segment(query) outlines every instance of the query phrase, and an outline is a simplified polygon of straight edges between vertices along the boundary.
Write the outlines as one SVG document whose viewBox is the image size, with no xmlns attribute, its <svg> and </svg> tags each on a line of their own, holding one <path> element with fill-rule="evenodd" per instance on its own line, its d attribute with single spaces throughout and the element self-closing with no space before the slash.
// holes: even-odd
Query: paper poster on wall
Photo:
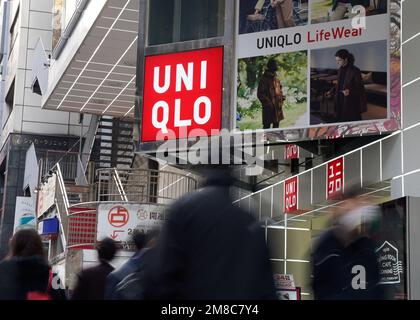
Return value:
<svg viewBox="0 0 420 320">
<path fill-rule="evenodd" d="M 400 127 L 401 112 L 400 95 L 401 91 L 400 68 L 400 28 L 401 0 L 370 0 L 348 1 L 314 0 L 310 1 L 296 0 L 238 0 L 237 75 L 236 106 L 236 129 L 240 131 L 252 129 L 264 129 L 271 135 L 286 139 L 298 130 L 297 139 L 312 138 L 337 138 L 342 136 L 395 131 Z"/>
</svg>

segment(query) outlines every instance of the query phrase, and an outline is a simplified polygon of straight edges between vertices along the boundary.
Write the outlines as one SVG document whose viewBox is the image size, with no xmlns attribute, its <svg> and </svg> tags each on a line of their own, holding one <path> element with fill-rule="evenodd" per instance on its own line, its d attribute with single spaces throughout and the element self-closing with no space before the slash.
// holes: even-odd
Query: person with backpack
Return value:
<svg viewBox="0 0 420 320">
<path fill-rule="evenodd" d="M 45 256 L 41 238 L 35 229 L 23 229 L 16 232 L 10 241 L 9 255 L 0 263 L 0 300 L 51 300 L 58 299 L 60 295 L 56 294 L 51 286 L 52 275 L 51 269 Z"/>
<path fill-rule="evenodd" d="M 233 299 L 276 300 L 272 271 L 265 240 L 264 233 L 256 218 L 246 211 L 233 204 L 230 194 L 230 187 L 233 181 L 230 168 L 222 165 L 208 165 L 207 182 L 205 187 L 176 201 L 169 210 L 168 217 L 163 226 L 160 237 L 146 270 L 145 281 L 145 299 L 210 300 Z"/>
<path fill-rule="evenodd" d="M 133 231 L 132 240 L 137 250 L 135 254 L 131 257 L 119 268 L 108 275 L 105 293 L 105 299 L 112 300 L 138 300 L 142 298 L 141 279 L 143 266 L 148 255 L 148 252 L 155 242 L 158 236 L 159 230 L 155 228 L 146 234 L 136 229 Z"/>
</svg>

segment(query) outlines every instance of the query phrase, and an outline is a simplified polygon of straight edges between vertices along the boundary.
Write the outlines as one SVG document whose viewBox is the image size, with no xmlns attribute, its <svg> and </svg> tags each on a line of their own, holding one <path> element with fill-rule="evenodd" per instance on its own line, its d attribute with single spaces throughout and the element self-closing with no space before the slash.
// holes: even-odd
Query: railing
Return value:
<svg viewBox="0 0 420 320">
<path fill-rule="evenodd" d="M 60 162 L 51 169 L 56 173 L 56 180 L 55 201 L 60 223 L 60 227 L 64 235 L 63 244 L 67 249 L 92 249 L 96 244 L 98 209 L 98 205 L 102 203 L 154 203 L 165 204 L 195 190 L 197 186 L 196 180 L 189 176 L 172 172 L 144 169 L 127 170 L 107 169 L 99 169 L 96 173 L 99 180 L 97 184 L 93 185 L 97 190 L 96 195 L 97 199 L 87 203 L 78 186 L 73 192 L 71 186 L 66 186 Z M 80 201 L 69 201 L 79 197 Z"/>
<path fill-rule="evenodd" d="M 54 151 L 48 150 L 45 158 L 43 167 L 41 172 L 42 176 L 47 174 L 50 170 L 54 170 L 57 164 L 59 162 L 62 175 L 64 181 L 75 181 L 77 174 L 77 166 L 79 159 L 79 154 L 76 152 L 72 152 Z"/>
<path fill-rule="evenodd" d="M 96 175 L 98 180 L 97 187 L 97 201 L 116 201 L 146 203 L 161 203 L 165 204 L 184 195 L 193 191 L 197 188 L 197 181 L 191 177 L 187 175 L 172 172 L 147 169 L 116 169 L 101 169 L 97 170 Z"/>
<path fill-rule="evenodd" d="M 56 164 L 54 168 L 56 173 L 56 179 L 55 200 L 57 212 L 59 216 L 60 226 L 64 235 L 63 239 L 63 245 L 65 248 L 68 237 L 68 228 L 69 206 L 69 202 L 63 177 L 60 165 Z"/>
</svg>

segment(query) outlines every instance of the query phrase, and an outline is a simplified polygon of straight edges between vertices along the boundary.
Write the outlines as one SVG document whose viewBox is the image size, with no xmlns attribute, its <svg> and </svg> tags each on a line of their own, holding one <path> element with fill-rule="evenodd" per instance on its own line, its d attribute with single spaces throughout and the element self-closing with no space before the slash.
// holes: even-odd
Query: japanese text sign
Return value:
<svg viewBox="0 0 420 320">
<path fill-rule="evenodd" d="M 343 195 L 344 187 L 344 162 L 343 157 L 332 161 L 327 164 L 327 199 L 330 200 L 339 199 Z"/>
</svg>

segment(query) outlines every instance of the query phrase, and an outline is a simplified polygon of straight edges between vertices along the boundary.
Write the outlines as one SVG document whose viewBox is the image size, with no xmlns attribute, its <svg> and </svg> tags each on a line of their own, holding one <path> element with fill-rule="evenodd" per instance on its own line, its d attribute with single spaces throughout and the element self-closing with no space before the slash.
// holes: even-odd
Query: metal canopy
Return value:
<svg viewBox="0 0 420 320">
<path fill-rule="evenodd" d="M 73 58 L 64 74 L 42 107 L 47 109 L 115 116 L 134 118 L 135 91 L 139 6 L 139 0 L 108 0 L 104 8 Z"/>
</svg>

